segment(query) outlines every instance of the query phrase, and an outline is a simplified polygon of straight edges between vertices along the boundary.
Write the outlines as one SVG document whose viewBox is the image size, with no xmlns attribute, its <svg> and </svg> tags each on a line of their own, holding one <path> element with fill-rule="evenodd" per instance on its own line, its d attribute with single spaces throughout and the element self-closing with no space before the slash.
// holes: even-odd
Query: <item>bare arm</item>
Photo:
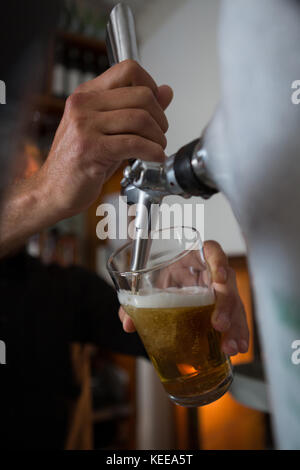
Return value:
<svg viewBox="0 0 300 470">
<path fill-rule="evenodd" d="M 51 207 L 51 198 L 47 193 L 47 189 L 39 182 L 39 174 L 37 174 L 27 180 L 20 181 L 8 189 L 4 195 L 2 202 L 2 206 L 0 224 L 0 258 L 8 254 L 24 244 L 31 235 L 40 231 L 49 226 L 54 225 L 59 219 L 54 207 Z"/>
</svg>

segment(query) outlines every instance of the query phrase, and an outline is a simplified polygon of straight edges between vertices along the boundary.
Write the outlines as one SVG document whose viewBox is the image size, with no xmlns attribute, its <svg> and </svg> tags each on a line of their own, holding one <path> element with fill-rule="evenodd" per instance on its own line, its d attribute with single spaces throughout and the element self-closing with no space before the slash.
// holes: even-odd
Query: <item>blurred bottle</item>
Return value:
<svg viewBox="0 0 300 470">
<path fill-rule="evenodd" d="M 54 62 L 52 81 L 52 94 L 57 97 L 62 98 L 66 97 L 66 52 L 64 43 L 61 41 L 56 41 L 55 47 Z"/>
<path fill-rule="evenodd" d="M 67 53 L 67 63 L 66 86 L 66 92 L 67 96 L 71 95 L 74 91 L 82 82 L 82 66 L 81 55 L 79 49 L 75 47 L 69 47 Z"/>
</svg>

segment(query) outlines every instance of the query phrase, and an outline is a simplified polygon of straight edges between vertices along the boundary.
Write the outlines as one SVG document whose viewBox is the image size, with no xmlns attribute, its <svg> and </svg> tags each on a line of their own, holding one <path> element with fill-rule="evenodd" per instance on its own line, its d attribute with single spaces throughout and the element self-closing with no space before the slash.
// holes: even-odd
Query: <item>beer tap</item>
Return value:
<svg viewBox="0 0 300 470">
<path fill-rule="evenodd" d="M 136 204 L 135 233 L 131 262 L 131 270 L 135 271 L 145 268 L 151 244 L 151 230 L 155 227 L 156 215 L 152 208 L 154 204 L 159 205 L 166 195 L 179 195 L 185 198 L 193 196 L 200 196 L 206 199 L 218 191 L 206 170 L 206 153 L 202 138 L 193 141 L 183 147 L 173 155 L 169 156 L 163 164 L 147 162 L 140 160 L 131 161 L 124 171 L 124 177 L 121 183 L 121 194 L 126 197 L 127 205 Z M 129 7 L 120 2 L 112 11 L 107 27 L 107 47 L 110 65 L 113 65 L 127 59 L 139 60 L 133 15 Z"/>
<path fill-rule="evenodd" d="M 273 0 L 242 2 L 223 0 L 220 18 L 218 51 L 220 59 L 221 98 L 217 110 L 201 138 L 188 144 L 166 160 L 165 164 L 151 164 L 138 161 L 126 170 L 121 191 L 135 204 L 146 200 L 148 205 L 161 200 L 165 195 L 174 194 L 189 197 L 193 195 L 208 198 L 217 191 L 216 185 L 226 197 L 232 208 L 247 242 L 247 253 L 259 329 L 268 380 L 268 396 L 274 424 L 274 436 L 280 449 L 299 448 L 300 423 L 299 368 L 292 364 L 290 355 L 296 338 L 300 337 L 299 309 L 300 301 L 299 283 L 300 271 L 300 220 L 299 216 L 300 194 L 299 188 L 300 174 L 299 154 L 300 150 L 300 105 L 295 98 L 294 79 L 299 78 L 300 62 L 298 47 L 300 39 L 300 2 Z M 135 241 L 132 268 L 145 265 L 147 250 L 141 251 L 141 246 L 150 247 Z M 118 6 L 114 13 L 122 17 L 126 11 L 125 7 Z M 270 10 L 277 13 L 270 16 Z"/>
</svg>

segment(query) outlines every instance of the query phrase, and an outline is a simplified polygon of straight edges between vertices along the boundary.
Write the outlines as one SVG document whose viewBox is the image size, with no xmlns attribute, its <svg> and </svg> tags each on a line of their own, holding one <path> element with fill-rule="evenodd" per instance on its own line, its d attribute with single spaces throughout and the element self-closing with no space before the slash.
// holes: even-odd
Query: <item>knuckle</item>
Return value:
<svg viewBox="0 0 300 470">
<path fill-rule="evenodd" d="M 83 138 L 82 134 L 87 132 L 88 128 L 88 124 L 90 121 L 88 114 L 86 110 L 83 106 L 83 103 L 85 103 L 87 98 L 85 93 L 74 93 L 67 98 L 65 109 L 65 113 L 68 123 L 68 127 L 72 129 L 75 134 L 76 139 Z"/>
<path fill-rule="evenodd" d="M 153 91 L 148 87 L 144 86 L 141 87 L 140 88 L 140 93 L 143 103 L 145 103 L 147 105 L 153 102 L 154 98 L 155 98 L 154 95 Z"/>
<path fill-rule="evenodd" d="M 143 128 L 150 125 L 150 116 L 148 112 L 142 109 L 137 109 L 132 115 L 133 119 L 138 128 Z"/>
<path fill-rule="evenodd" d="M 78 85 L 74 91 L 73 94 L 79 94 L 84 92 L 86 84 L 85 86 L 85 83 L 82 83 Z"/>
<path fill-rule="evenodd" d="M 131 59 L 127 59 L 121 63 L 122 68 L 125 75 L 132 79 L 136 78 L 138 76 L 140 68 L 140 65 L 135 61 Z"/>
<path fill-rule="evenodd" d="M 75 92 L 69 96 L 66 101 L 66 105 L 65 108 L 67 111 L 71 111 L 76 110 L 82 106 L 86 99 L 86 94 L 82 92 Z"/>
</svg>

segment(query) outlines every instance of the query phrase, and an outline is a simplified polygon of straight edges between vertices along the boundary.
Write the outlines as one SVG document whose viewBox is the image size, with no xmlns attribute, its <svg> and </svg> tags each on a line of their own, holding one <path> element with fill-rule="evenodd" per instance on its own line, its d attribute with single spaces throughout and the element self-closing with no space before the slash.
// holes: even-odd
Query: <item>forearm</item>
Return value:
<svg viewBox="0 0 300 470">
<path fill-rule="evenodd" d="M 2 203 L 0 221 L 0 258 L 4 257 L 22 246 L 30 236 L 57 222 L 60 218 L 52 206 L 50 195 L 46 185 L 41 182 L 39 173 L 30 178 L 18 182 L 11 185 L 6 191 Z"/>
</svg>

